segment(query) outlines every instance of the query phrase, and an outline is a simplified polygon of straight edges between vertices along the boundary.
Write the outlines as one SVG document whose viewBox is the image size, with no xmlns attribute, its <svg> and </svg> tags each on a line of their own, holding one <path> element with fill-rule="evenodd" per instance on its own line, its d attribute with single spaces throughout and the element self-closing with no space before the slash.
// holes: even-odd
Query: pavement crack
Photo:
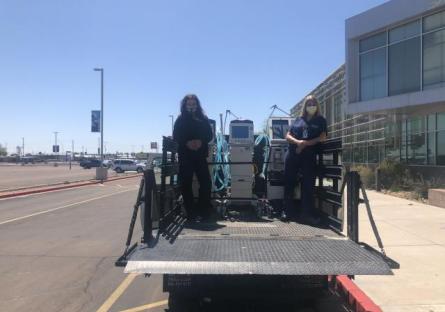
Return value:
<svg viewBox="0 0 445 312">
<path fill-rule="evenodd" d="M 82 292 L 89 297 L 85 300 L 84 301 L 77 311 L 83 311 L 84 306 L 93 300 L 93 296 L 90 292 L 89 289 L 91 285 L 91 283 L 96 276 L 99 269 L 101 265 L 107 258 L 108 257 L 101 257 L 97 263 L 96 264 L 90 276 L 86 282 L 84 287 L 82 288 Z"/>
</svg>

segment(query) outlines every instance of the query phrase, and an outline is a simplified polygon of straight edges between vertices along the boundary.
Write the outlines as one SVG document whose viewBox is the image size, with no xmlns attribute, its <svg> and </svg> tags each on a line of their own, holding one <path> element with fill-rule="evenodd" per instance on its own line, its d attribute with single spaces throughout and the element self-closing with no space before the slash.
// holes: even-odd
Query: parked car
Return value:
<svg viewBox="0 0 445 312">
<path fill-rule="evenodd" d="M 85 169 L 90 169 L 94 167 L 100 167 L 102 163 L 103 162 L 99 159 L 82 159 L 79 164 L 79 165 Z"/>
<path fill-rule="evenodd" d="M 19 162 L 23 164 L 33 164 L 35 163 L 37 159 L 35 157 L 31 156 L 22 156 L 24 157 L 20 157 Z"/>
<path fill-rule="evenodd" d="M 128 159 L 118 159 L 113 161 L 113 164 L 112 169 L 116 171 L 117 173 L 121 173 L 127 171 L 138 171 L 136 172 L 141 173 L 145 170 L 146 166 L 144 163 L 139 163 L 134 160 Z"/>
<path fill-rule="evenodd" d="M 109 159 L 105 159 L 102 164 L 103 164 L 104 167 L 111 168 L 113 164 L 113 160 Z"/>
</svg>

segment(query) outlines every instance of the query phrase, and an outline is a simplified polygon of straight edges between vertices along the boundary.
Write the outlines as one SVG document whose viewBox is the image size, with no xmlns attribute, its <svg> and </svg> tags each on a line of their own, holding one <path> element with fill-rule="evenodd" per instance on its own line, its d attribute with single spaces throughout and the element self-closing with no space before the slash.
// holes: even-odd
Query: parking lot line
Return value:
<svg viewBox="0 0 445 312">
<path fill-rule="evenodd" d="M 119 311 L 121 312 L 139 312 L 147 310 L 158 307 L 164 306 L 168 304 L 168 300 L 163 300 L 144 305 L 137 307 L 124 310 Z"/>
<path fill-rule="evenodd" d="M 71 207 L 77 205 L 89 202 L 108 197 L 126 192 L 133 191 L 136 189 L 127 189 L 127 190 L 116 192 L 110 194 L 104 195 L 97 197 L 73 203 L 58 207 L 38 212 L 20 217 L 15 218 L 0 222 L 0 225 L 2 225 L 29 218 L 39 215 L 44 214 L 63 209 Z"/>
<path fill-rule="evenodd" d="M 123 281 L 114 291 L 102 305 L 97 311 L 98 312 L 107 312 L 128 287 L 139 274 L 135 273 L 130 273 Z"/>
</svg>

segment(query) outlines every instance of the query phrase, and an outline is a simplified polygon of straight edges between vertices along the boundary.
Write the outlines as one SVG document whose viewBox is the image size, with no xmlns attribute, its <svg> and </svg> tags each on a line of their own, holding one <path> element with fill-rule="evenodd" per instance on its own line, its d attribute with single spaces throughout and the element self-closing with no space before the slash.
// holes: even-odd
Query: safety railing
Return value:
<svg viewBox="0 0 445 312">
<path fill-rule="evenodd" d="M 344 169 L 341 160 L 342 143 L 341 139 L 331 139 L 320 144 L 317 160 L 317 179 L 318 181 L 316 189 L 316 206 L 319 212 L 325 220 L 325 222 L 334 230 L 341 232 L 343 228 L 343 196 L 342 191 L 339 186 L 341 186 L 344 178 Z"/>
</svg>

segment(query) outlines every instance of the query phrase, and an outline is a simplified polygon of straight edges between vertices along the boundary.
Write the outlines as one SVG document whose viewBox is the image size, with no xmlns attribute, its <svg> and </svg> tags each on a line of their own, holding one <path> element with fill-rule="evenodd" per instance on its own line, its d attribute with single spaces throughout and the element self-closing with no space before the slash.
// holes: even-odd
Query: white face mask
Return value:
<svg viewBox="0 0 445 312">
<path fill-rule="evenodd" d="M 188 103 L 186 104 L 186 108 L 187 112 L 191 113 L 195 113 L 197 110 L 197 104 L 193 102 L 194 103 Z"/>
<path fill-rule="evenodd" d="M 190 113 L 195 113 L 196 111 L 196 107 L 187 107 L 187 111 Z"/>
<path fill-rule="evenodd" d="M 315 106 L 307 106 L 306 108 L 306 112 L 310 115 L 312 116 L 313 115 L 317 112 L 317 107 Z"/>
</svg>

